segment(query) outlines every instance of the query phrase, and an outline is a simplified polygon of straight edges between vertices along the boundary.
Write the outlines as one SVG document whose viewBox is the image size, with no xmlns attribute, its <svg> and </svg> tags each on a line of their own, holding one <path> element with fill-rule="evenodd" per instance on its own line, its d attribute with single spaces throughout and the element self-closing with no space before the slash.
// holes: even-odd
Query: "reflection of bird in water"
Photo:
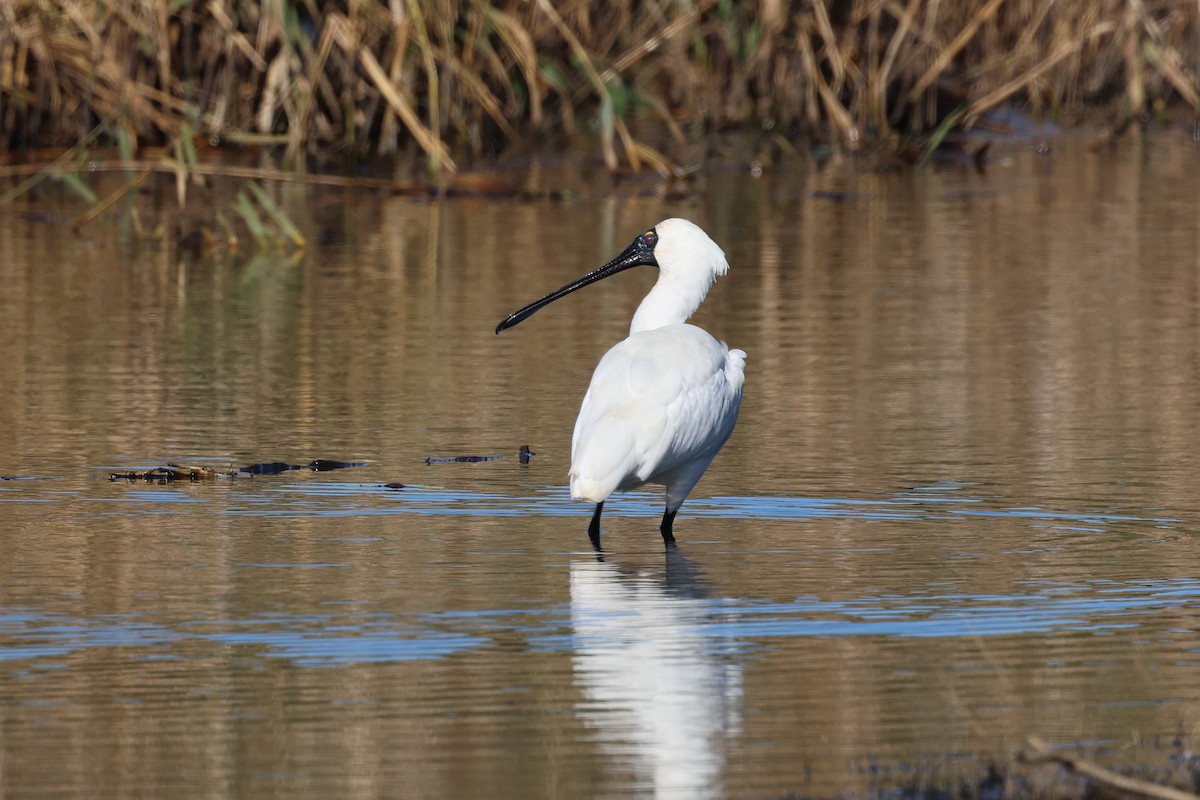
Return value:
<svg viewBox="0 0 1200 800">
<path fill-rule="evenodd" d="M 726 738 L 739 732 L 743 668 L 728 655 L 724 640 L 710 632 L 715 610 L 700 573 L 679 551 L 667 551 L 666 570 L 625 571 L 610 562 L 580 561 L 570 564 L 571 619 L 578 644 L 574 658 L 575 675 L 587 698 L 580 715 L 594 729 L 602 751 L 625 761 L 641 787 L 651 788 L 655 797 L 720 797 Z"/>
<path fill-rule="evenodd" d="M 599 548 L 600 520 L 605 500 L 613 493 L 651 483 L 665 485 L 665 509 L 659 529 L 666 545 L 674 545 L 673 524 L 677 511 L 731 434 L 739 412 L 744 381 L 745 353 L 719 342 L 702 329 L 686 323 L 718 276 L 728 271 L 725 253 L 696 225 L 684 219 L 667 219 L 638 236 L 619 256 L 592 272 L 510 315 L 495 329 L 498 333 L 519 323 L 544 306 L 580 288 L 636 265 L 658 267 L 658 280 L 636 310 L 628 337 L 611 348 L 597 365 L 577 419 L 572 442 L 571 497 L 596 503 L 588 532 L 593 545 Z"/>
</svg>

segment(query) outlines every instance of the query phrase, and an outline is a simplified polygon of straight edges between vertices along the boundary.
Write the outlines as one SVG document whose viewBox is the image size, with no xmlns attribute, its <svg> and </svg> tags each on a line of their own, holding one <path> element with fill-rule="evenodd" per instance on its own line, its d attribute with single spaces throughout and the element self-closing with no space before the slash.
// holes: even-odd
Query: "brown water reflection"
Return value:
<svg viewBox="0 0 1200 800">
<path fill-rule="evenodd" d="M 294 260 L 274 255 L 203 261 L 101 232 L 80 240 L 59 227 L 0 215 L 0 475 L 31 478 L 0 484 L 0 794 L 410 796 L 756 796 L 863 789 L 876 783 L 867 766 L 1008 752 L 1030 732 L 1057 741 L 1118 741 L 1197 731 L 1200 669 L 1197 467 L 1199 188 L 1193 142 L 1166 134 L 1101 150 L 1068 139 L 1044 155 L 1013 145 L 983 175 L 952 165 L 911 174 L 865 175 L 834 168 L 750 177 L 716 170 L 697 199 L 677 202 L 588 184 L 578 199 L 560 203 L 431 202 L 286 189 L 281 199 L 306 230 L 330 229 L 335 241 Z M 682 552 L 666 560 L 656 534 L 659 499 L 638 493 L 611 504 L 604 562 L 595 561 L 584 534 L 589 509 L 566 502 L 565 478 L 572 421 L 593 364 L 626 327 L 653 275 L 634 271 L 588 289 L 499 338 L 491 332 L 502 316 L 609 257 L 642 228 L 672 214 L 695 218 L 724 246 L 732 262 L 695 321 L 748 353 L 748 381 L 739 428 L 676 521 Z M 171 486 L 109 483 L 106 472 L 172 461 L 220 466 L 317 458 L 369 461 L 367 468 Z M 424 465 L 427 454 L 511 453 L 529 442 L 534 460 Z"/>
</svg>

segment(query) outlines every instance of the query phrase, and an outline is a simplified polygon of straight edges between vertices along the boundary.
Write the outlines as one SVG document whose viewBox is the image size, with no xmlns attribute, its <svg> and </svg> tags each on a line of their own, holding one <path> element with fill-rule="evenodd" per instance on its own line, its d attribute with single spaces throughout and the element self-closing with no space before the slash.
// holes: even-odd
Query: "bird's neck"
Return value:
<svg viewBox="0 0 1200 800">
<path fill-rule="evenodd" d="M 631 334 L 686 322 L 702 302 L 712 282 L 711 278 L 706 281 L 683 281 L 660 272 L 659 279 L 643 300 L 634 314 L 630 329 Z"/>
</svg>

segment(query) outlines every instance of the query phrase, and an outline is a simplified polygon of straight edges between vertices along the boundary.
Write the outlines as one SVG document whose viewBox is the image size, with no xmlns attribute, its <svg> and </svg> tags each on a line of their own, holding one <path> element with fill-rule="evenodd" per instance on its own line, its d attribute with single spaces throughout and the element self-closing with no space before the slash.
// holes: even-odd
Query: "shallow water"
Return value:
<svg viewBox="0 0 1200 800">
<path fill-rule="evenodd" d="M 710 173 L 696 198 L 676 201 L 595 180 L 564 202 L 426 201 L 286 188 L 280 198 L 305 227 L 329 234 L 302 257 L 195 258 L 100 231 L 78 239 L 62 226 L 0 215 L 0 476 L 0 537 L 0 795 L 146 796 L 215 795 L 478 797 L 754 797 L 867 791 L 912 764 L 968 763 L 1010 753 L 1028 736 L 1103 747 L 1200 731 L 1200 507 L 1195 494 L 1200 376 L 1200 185 L 1192 140 L 1167 132 L 1101 149 L 1066 138 L 1044 153 L 1027 141 L 1001 145 L 985 175 L 959 163 L 886 176 L 841 169 Z M 657 492 L 633 492 L 606 504 L 604 560 L 586 542 L 587 507 L 569 502 L 564 484 L 573 419 L 593 364 L 620 337 L 653 274 L 634 271 L 570 297 L 500 337 L 492 329 L 509 312 L 602 262 L 646 226 L 672 214 L 695 218 L 726 249 L 733 265 L 694 320 L 750 354 L 740 425 L 675 522 L 680 550 L 663 554 Z M 108 474 L 173 462 L 222 468 L 278 459 L 302 465 L 317 457 L 368 462 L 365 467 L 165 485 L 107 480 Z M 427 455 L 511 455 L 528 442 L 534 459 L 425 464 Z"/>
</svg>

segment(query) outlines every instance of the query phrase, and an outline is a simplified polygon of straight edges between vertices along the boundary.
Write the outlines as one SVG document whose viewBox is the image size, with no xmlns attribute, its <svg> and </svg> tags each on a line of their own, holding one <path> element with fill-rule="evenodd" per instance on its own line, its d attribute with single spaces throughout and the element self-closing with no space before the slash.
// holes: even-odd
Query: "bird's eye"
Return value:
<svg viewBox="0 0 1200 800">
<path fill-rule="evenodd" d="M 647 244 L 652 247 L 658 242 L 658 236 L 655 229 L 650 229 L 642 235 Z"/>
</svg>

